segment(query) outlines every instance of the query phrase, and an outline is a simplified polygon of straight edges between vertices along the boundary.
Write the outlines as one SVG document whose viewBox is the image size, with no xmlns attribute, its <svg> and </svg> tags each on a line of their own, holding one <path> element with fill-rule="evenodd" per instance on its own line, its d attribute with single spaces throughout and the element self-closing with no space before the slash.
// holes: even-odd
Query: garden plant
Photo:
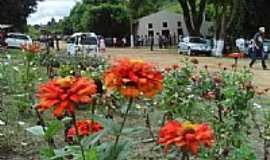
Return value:
<svg viewBox="0 0 270 160">
<path fill-rule="evenodd" d="M 64 159 L 91 160 L 159 159 L 170 160 L 178 159 L 183 160 L 254 160 L 259 159 L 252 141 L 254 134 L 258 134 L 264 144 L 262 148 L 266 160 L 269 155 L 269 117 L 267 110 L 263 111 L 259 110 L 255 100 L 268 89 L 259 91 L 253 83 L 253 74 L 246 68 L 238 68 L 234 66 L 230 70 L 219 63 L 218 70 L 213 71 L 208 66 L 200 67 L 197 59 L 185 59 L 177 64 L 165 68 L 140 60 L 120 59 L 113 62 L 101 57 L 72 57 L 63 55 L 47 54 L 42 53 L 37 43 L 30 46 L 23 46 L 24 50 L 19 56 L 10 54 L 5 55 L 1 58 L 0 71 L 0 85 L 1 93 L 0 98 L 1 120 L 4 124 L 0 127 L 1 134 L 0 139 L 5 139 L 5 146 L 12 146 L 16 139 L 10 138 L 20 136 L 15 132 L 9 132 L 8 126 L 13 125 L 19 130 L 25 130 L 25 139 L 23 145 L 27 146 L 29 142 L 37 145 L 31 154 L 45 160 L 60 160 Z M 21 121 L 31 121 L 27 126 Z"/>
</svg>

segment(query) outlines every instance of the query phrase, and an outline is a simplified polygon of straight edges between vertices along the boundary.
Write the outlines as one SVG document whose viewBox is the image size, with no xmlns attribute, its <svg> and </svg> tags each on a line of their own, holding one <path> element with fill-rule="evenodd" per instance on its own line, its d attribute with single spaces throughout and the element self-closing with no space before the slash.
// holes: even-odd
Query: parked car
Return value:
<svg viewBox="0 0 270 160">
<path fill-rule="evenodd" d="M 212 48 L 210 42 L 206 39 L 199 37 L 185 37 L 179 42 L 178 47 L 178 53 L 181 54 L 181 53 L 189 55 L 196 54 L 205 54 L 210 55 L 212 50 Z"/>
<path fill-rule="evenodd" d="M 98 53 L 98 39 L 96 34 L 94 33 L 74 33 L 67 42 L 67 50 L 68 54 L 73 55 L 79 54 L 80 53 L 85 54 L 94 53 Z"/>
<path fill-rule="evenodd" d="M 19 33 L 9 33 L 8 32 L 7 37 L 5 41 L 6 42 L 8 47 L 17 48 L 21 48 L 21 45 L 24 44 L 32 44 L 32 40 L 31 37 L 25 34 Z"/>
</svg>

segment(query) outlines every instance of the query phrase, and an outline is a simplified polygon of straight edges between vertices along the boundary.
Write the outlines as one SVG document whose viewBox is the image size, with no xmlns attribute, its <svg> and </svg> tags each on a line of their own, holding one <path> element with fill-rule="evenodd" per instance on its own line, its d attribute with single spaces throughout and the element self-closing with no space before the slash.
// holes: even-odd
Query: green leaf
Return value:
<svg viewBox="0 0 270 160">
<path fill-rule="evenodd" d="M 86 148 L 90 147 L 88 146 L 92 146 L 94 145 L 102 138 L 110 134 L 110 130 L 106 129 L 104 129 L 104 130 L 95 134 L 89 136 L 82 139 L 81 144 Z"/>
<path fill-rule="evenodd" d="M 147 130 L 145 127 L 133 127 L 131 128 L 124 128 L 122 132 L 122 134 L 132 134 L 139 133 L 143 132 Z"/>
<path fill-rule="evenodd" d="M 101 160 L 126 160 L 128 156 L 130 149 L 131 145 L 128 140 L 119 142 L 117 146 L 115 147 L 113 142 L 107 142 L 103 143 L 99 146 L 97 147 L 98 155 L 98 159 Z M 118 158 L 115 158 L 116 157 Z"/>
<path fill-rule="evenodd" d="M 85 154 L 85 156 L 86 160 L 97 160 L 97 153 L 96 149 L 89 149 L 91 150 L 87 150 Z"/>
<path fill-rule="evenodd" d="M 32 127 L 26 128 L 26 131 L 30 132 L 32 135 L 37 136 L 44 136 L 45 134 L 43 129 L 42 126 L 36 126 Z"/>
<path fill-rule="evenodd" d="M 45 137 L 46 139 L 50 139 L 51 138 L 55 135 L 56 135 L 57 132 L 63 128 L 64 128 L 63 124 L 59 121 L 57 120 L 52 121 L 48 126 L 48 129 L 46 130 Z"/>
<path fill-rule="evenodd" d="M 106 119 L 106 118 L 95 115 L 91 115 L 90 118 L 91 119 L 97 122 L 102 123 L 100 124 L 104 127 L 102 128 L 111 128 L 113 121 L 110 119 Z"/>
<path fill-rule="evenodd" d="M 71 155 L 73 156 L 73 160 L 80 160 L 82 158 L 80 148 L 80 146 L 66 146 L 65 148 L 55 149 L 54 152 L 55 156 L 50 159 L 53 160 L 57 160 L 57 159 L 66 157 Z"/>
<path fill-rule="evenodd" d="M 55 154 L 54 155 L 54 150 L 51 148 L 42 148 L 39 152 L 42 160 L 50 160 Z"/>
</svg>

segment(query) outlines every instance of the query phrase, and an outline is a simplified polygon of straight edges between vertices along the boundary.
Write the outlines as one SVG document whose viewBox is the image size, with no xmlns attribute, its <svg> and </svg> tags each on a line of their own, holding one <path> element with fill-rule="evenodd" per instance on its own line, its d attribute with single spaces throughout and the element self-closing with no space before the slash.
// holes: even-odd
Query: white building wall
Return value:
<svg viewBox="0 0 270 160">
<path fill-rule="evenodd" d="M 187 34 L 187 31 L 185 26 L 183 22 L 183 18 L 181 14 L 172 13 L 167 11 L 161 11 L 145 17 L 139 19 L 137 29 L 137 35 L 142 36 L 142 35 L 145 36 L 145 35 L 149 36 L 148 33 L 149 31 L 153 31 L 155 36 L 155 44 L 158 44 L 157 33 L 159 33 L 161 34 L 163 30 L 169 30 L 172 37 L 175 33 L 176 37 L 178 34 L 178 29 L 182 29 L 184 34 Z M 167 22 L 167 28 L 163 27 L 163 22 Z M 148 28 L 148 24 L 149 24 L 151 23 L 153 27 L 152 29 Z M 178 28 L 178 23 L 179 21 L 182 25 L 179 27 Z"/>
<path fill-rule="evenodd" d="M 145 36 L 145 35 L 149 36 L 148 33 L 149 31 L 153 31 L 155 36 L 155 44 L 158 44 L 157 32 L 161 34 L 163 30 L 169 30 L 172 37 L 174 36 L 174 33 L 178 39 L 178 30 L 181 29 L 182 29 L 183 35 L 186 36 L 188 35 L 187 27 L 186 27 L 183 15 L 181 14 L 174 13 L 167 11 L 162 11 L 146 16 L 138 20 L 137 33 L 136 31 L 137 35 L 141 36 Z M 203 25 L 202 30 L 203 35 L 207 35 L 208 33 L 208 25 Z M 163 26 L 163 22 L 167 22 L 168 25 L 167 28 L 164 28 Z M 151 29 L 148 28 L 148 24 L 152 23 L 153 28 Z M 178 22 L 182 23 L 181 24 L 181 26 L 178 26 Z"/>
</svg>

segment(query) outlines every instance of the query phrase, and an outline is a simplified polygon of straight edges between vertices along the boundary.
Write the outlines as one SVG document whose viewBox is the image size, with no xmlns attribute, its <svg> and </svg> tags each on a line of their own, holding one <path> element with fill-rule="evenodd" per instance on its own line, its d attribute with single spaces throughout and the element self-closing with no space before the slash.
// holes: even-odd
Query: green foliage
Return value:
<svg viewBox="0 0 270 160">
<path fill-rule="evenodd" d="M 72 10 L 69 17 L 64 19 L 59 25 L 63 27 L 64 28 L 61 29 L 66 31 L 75 29 L 75 31 L 83 31 L 87 32 L 91 31 L 104 36 L 122 36 L 126 35 L 129 31 L 129 17 L 127 8 L 122 4 L 120 3 L 99 3 L 95 5 L 91 3 L 85 2 L 81 3 L 78 3 Z M 69 24 L 69 28 L 65 28 L 68 26 L 65 24 Z M 111 29 L 107 30 L 109 25 Z"/>
<path fill-rule="evenodd" d="M 248 138 L 251 125 L 250 122 L 253 108 L 252 101 L 255 96 L 255 92 L 252 88 L 252 75 L 249 70 L 245 69 L 234 71 L 221 70 L 214 73 L 210 73 L 208 68 L 203 69 L 199 69 L 194 65 L 184 60 L 184 66 L 180 69 L 172 69 L 165 74 L 164 90 L 157 100 L 162 109 L 166 112 L 166 119 L 178 119 L 182 121 L 201 122 L 199 123 L 207 122 L 212 126 L 216 135 L 216 143 L 212 151 L 206 153 L 207 157 L 206 159 L 225 159 L 228 155 L 224 153 L 227 152 L 237 159 L 237 158 L 252 155 L 247 148 L 242 148 L 249 144 Z M 215 94 L 212 98 L 210 94 Z"/>
<path fill-rule="evenodd" d="M 33 40 L 37 40 L 40 36 L 41 35 L 40 31 L 33 26 L 28 25 L 27 28 L 27 35 L 28 33 L 29 37 L 30 35 Z"/>
<path fill-rule="evenodd" d="M 0 24 L 12 24 L 14 29 L 17 30 L 24 30 L 27 22 L 26 20 L 27 18 L 31 13 L 35 11 L 37 3 L 38 0 L 10 0 L 6 1 L 0 1 Z"/>
<path fill-rule="evenodd" d="M 54 137 L 60 130 L 64 128 L 63 123 L 62 125 L 61 121 L 55 120 L 53 122 L 52 120 L 49 124 L 47 128 L 44 136 L 46 140 L 47 139 L 48 140 Z"/>
</svg>

